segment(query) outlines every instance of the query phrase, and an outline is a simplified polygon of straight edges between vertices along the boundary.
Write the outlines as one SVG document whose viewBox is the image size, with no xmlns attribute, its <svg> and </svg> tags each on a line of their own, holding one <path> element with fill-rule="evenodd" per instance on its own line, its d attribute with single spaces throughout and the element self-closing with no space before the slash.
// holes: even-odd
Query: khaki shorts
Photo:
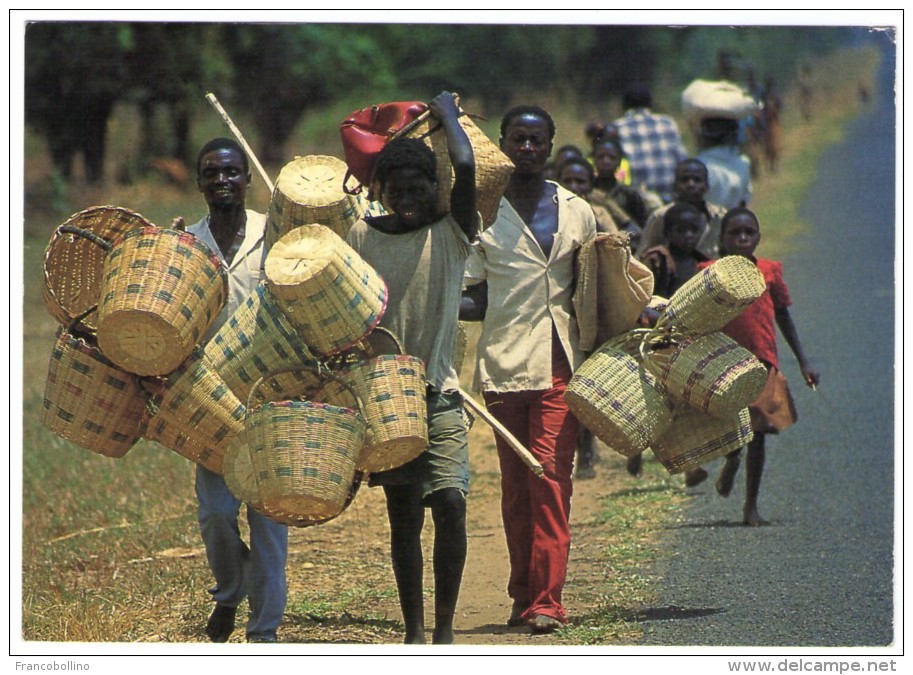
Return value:
<svg viewBox="0 0 913 675">
<path fill-rule="evenodd" d="M 429 446 L 422 454 L 402 466 L 369 475 L 369 486 L 421 484 L 423 502 L 436 491 L 446 488 L 457 488 L 464 494 L 468 493 L 469 482 L 468 435 L 462 412 L 463 400 L 459 392 L 442 392 L 429 388 L 427 398 L 429 437 Z"/>
</svg>

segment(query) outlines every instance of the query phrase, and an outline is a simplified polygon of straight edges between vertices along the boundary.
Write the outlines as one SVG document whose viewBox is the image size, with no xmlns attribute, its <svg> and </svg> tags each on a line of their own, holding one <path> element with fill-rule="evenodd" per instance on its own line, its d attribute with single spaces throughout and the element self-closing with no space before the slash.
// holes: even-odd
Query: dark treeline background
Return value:
<svg viewBox="0 0 913 675">
<path fill-rule="evenodd" d="M 75 157 L 82 156 L 85 178 L 92 183 L 103 179 L 108 121 L 117 105 L 135 105 L 140 127 L 138 155 L 147 162 L 152 158 L 170 158 L 186 164 L 193 161 L 193 125 L 205 103 L 204 92 L 214 91 L 230 111 L 242 114 L 261 162 L 276 166 L 287 160 L 284 149 L 303 115 L 340 101 L 358 101 L 358 107 L 388 100 L 426 99 L 447 88 L 470 100 L 487 116 L 496 117 L 519 96 L 547 95 L 564 100 L 603 102 L 606 113 L 620 114 L 619 98 L 630 81 L 643 81 L 654 87 L 654 108 L 677 114 L 680 91 L 691 79 L 724 77 L 745 83 L 752 73 L 759 83 L 769 76 L 787 88 L 799 74 L 806 59 L 861 41 L 867 29 L 846 27 L 682 27 L 614 25 L 514 25 L 87 22 L 29 22 L 25 28 L 25 121 L 46 142 L 55 169 L 64 180 L 71 177 Z"/>
</svg>

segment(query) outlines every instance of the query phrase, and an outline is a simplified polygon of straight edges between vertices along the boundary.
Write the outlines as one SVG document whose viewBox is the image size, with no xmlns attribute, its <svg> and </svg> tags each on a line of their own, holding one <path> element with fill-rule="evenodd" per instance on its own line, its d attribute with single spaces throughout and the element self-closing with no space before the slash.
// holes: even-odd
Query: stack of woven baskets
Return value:
<svg viewBox="0 0 913 675">
<path fill-rule="evenodd" d="M 227 276 L 217 256 L 187 232 L 156 227 L 138 213 L 116 206 L 98 206 L 76 213 L 54 231 L 45 253 L 43 297 L 48 311 L 61 325 L 50 361 L 43 403 L 43 423 L 58 435 L 92 451 L 110 457 L 122 457 L 142 437 L 156 438 L 178 452 L 190 452 L 195 460 L 205 462 L 214 452 L 214 448 L 196 442 L 202 427 L 215 435 L 228 435 L 240 422 L 240 405 L 221 399 L 222 419 L 215 423 L 196 393 L 206 375 L 191 357 L 227 300 Z M 218 392 L 218 383 L 210 384 Z"/>
<path fill-rule="evenodd" d="M 428 447 L 425 372 L 422 360 L 401 353 L 396 338 L 376 339 L 384 330 L 377 327 L 386 307 L 386 284 L 331 228 L 311 223 L 289 231 L 272 246 L 265 261 L 266 279 L 204 346 L 204 359 L 236 397 L 246 402 L 243 435 L 226 448 L 224 471 L 227 483 L 237 497 L 283 523 L 301 526 L 325 521 L 338 515 L 351 501 L 363 474 L 389 469 L 410 461 Z"/>
<path fill-rule="evenodd" d="M 632 330 L 605 343 L 582 364 L 570 381 L 565 398 L 577 419 L 608 446 L 624 456 L 633 456 L 651 448 L 664 467 L 673 474 L 689 470 L 747 443 L 752 435 L 747 406 L 757 398 L 766 383 L 766 368 L 748 351 L 719 331 L 765 291 L 765 280 L 754 264 L 740 256 L 725 256 L 694 276 L 667 301 L 654 328 Z"/>
<path fill-rule="evenodd" d="M 296 227 L 276 240 L 266 260 L 266 279 L 206 342 L 202 342 L 227 301 L 227 275 L 218 258 L 187 232 L 157 228 L 138 214 L 119 207 L 102 206 L 77 213 L 56 230 L 46 250 L 44 298 L 48 310 L 62 325 L 51 356 L 44 400 L 43 423 L 56 434 L 103 456 L 122 457 L 141 438 L 151 439 L 225 477 L 237 496 L 278 520 L 301 527 L 327 521 L 350 505 L 364 474 L 396 467 L 419 455 L 427 445 L 424 363 L 401 352 L 397 342 L 376 326 L 385 311 L 387 292 L 383 280 L 328 225 L 312 224 Z"/>
</svg>

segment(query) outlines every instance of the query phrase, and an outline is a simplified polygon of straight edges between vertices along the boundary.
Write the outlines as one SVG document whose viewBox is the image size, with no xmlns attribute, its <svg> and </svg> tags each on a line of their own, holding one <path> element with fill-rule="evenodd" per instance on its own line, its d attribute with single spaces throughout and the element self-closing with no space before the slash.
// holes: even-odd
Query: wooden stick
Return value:
<svg viewBox="0 0 913 675">
<path fill-rule="evenodd" d="M 255 165 L 271 194 L 274 192 L 274 186 L 264 169 L 256 157 L 251 148 L 244 138 L 239 128 L 235 125 L 214 94 L 210 92 L 206 94 L 206 98 L 228 127 L 244 150 L 251 162 Z"/>
<path fill-rule="evenodd" d="M 468 393 L 461 389 L 460 392 L 468 406 L 481 416 L 483 420 L 489 424 L 497 434 L 501 436 L 535 475 L 541 478 L 544 477 L 544 469 L 535 457 L 488 411 L 486 407 L 478 402 Z"/>
</svg>

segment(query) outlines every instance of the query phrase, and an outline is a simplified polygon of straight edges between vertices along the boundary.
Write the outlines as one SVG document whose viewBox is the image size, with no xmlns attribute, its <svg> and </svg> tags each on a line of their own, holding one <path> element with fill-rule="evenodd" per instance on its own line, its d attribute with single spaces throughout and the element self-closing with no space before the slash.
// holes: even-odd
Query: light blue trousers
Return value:
<svg viewBox="0 0 913 675">
<path fill-rule="evenodd" d="M 246 629 L 247 637 L 275 633 L 282 619 L 287 600 L 286 567 L 288 544 L 288 527 L 280 524 L 248 507 L 247 512 L 251 543 L 250 547 L 241 539 L 238 520 L 241 504 L 228 488 L 223 477 L 197 464 L 195 488 L 199 504 L 198 515 L 201 533 L 210 567 L 217 585 L 209 591 L 217 603 L 236 608 L 245 596 L 249 598 L 250 613 Z"/>
</svg>

